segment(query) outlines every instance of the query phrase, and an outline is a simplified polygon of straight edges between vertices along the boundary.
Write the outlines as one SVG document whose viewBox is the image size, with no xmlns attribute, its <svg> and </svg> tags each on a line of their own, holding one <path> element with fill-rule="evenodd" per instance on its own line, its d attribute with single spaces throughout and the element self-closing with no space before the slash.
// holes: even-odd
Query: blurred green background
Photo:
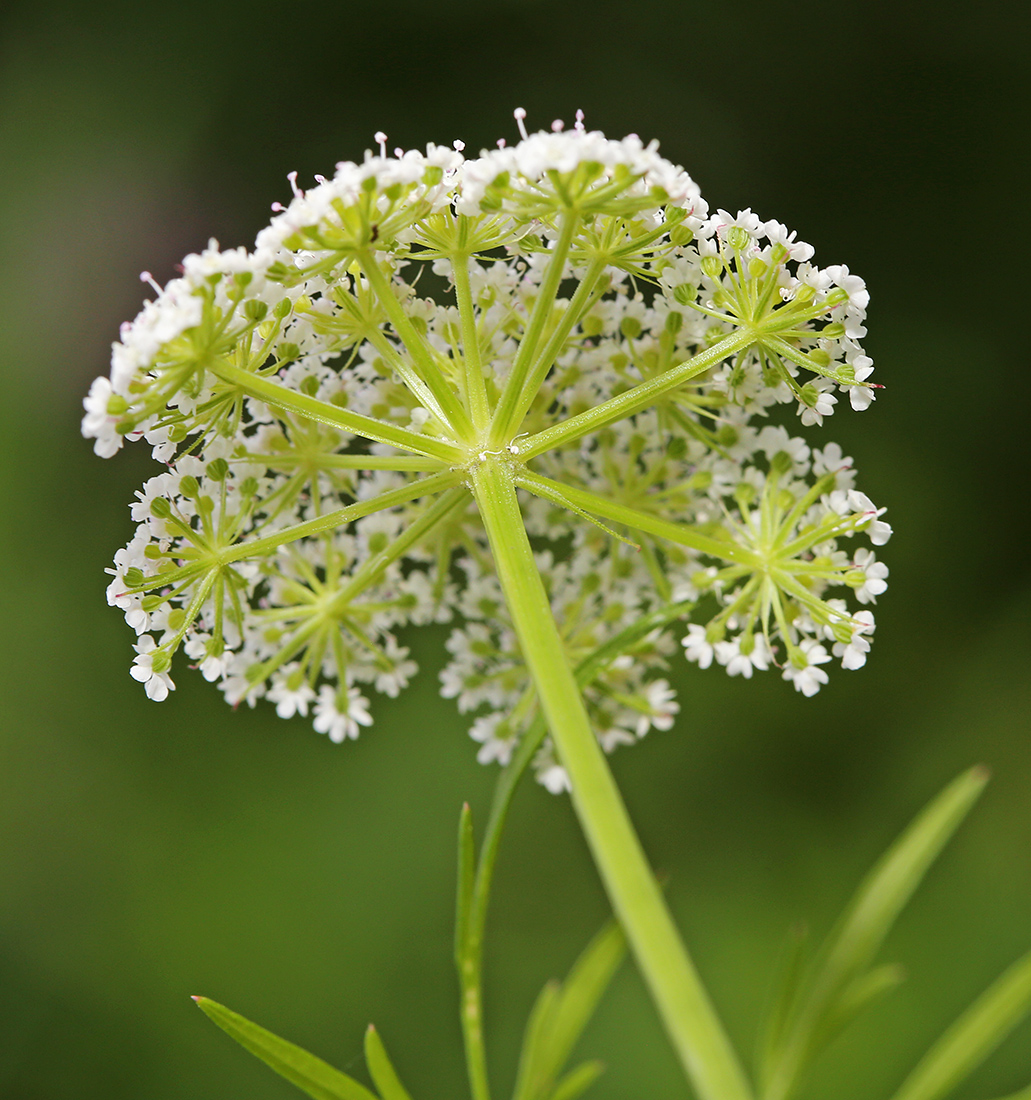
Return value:
<svg viewBox="0 0 1031 1100">
<path fill-rule="evenodd" d="M 465 1096 L 450 958 L 453 844 L 460 803 L 468 798 L 482 825 L 495 773 L 481 767 L 452 705 L 434 697 L 444 634 L 431 631 L 408 638 L 426 669 L 418 687 L 396 701 L 376 700 L 376 726 L 357 743 L 335 748 L 303 721 L 281 722 L 268 708 L 234 714 L 199 676 L 180 673 L 174 697 L 156 706 L 128 676 L 132 636 L 104 599 L 104 568 L 132 531 L 126 504 L 152 464 L 132 449 L 103 464 L 77 434 L 82 396 L 142 298 L 141 268 L 166 282 L 180 258 L 215 236 L 226 246 L 251 242 L 295 168 L 303 181 L 370 146 L 377 128 L 405 147 L 461 137 L 473 151 L 515 133 L 510 110 L 522 104 L 536 127 L 584 108 L 589 126 L 661 139 L 664 154 L 689 168 L 713 207 L 748 207 L 795 227 L 824 264 L 846 262 L 873 291 L 868 345 L 887 389 L 864 416 L 844 410 L 828 423 L 898 532 L 883 554 L 892 569 L 870 664 L 807 701 L 770 675 L 748 684 L 677 664 L 683 710 L 676 727 L 613 759 L 650 855 L 670 875 L 669 898 L 739 1046 L 747 1056 L 781 942 L 800 918 L 822 933 L 868 864 L 924 801 L 960 769 L 983 760 L 996 774 L 986 796 L 900 922 L 885 957 L 905 963 L 908 983 L 828 1053 L 808 1097 L 884 1098 L 940 1030 L 1031 941 L 1031 703 L 1026 299 L 1027 22 L 1006 5 L 724 3 L 394 0 L 393 4 L 8 0 L 0 17 L 0 366 L 3 390 L 0 486 L 0 1095 L 11 1100 L 285 1098 L 294 1092 L 213 1028 L 187 999 L 198 992 L 222 1001 L 361 1076 L 361 1031 L 374 1019 L 416 1098 Z M 503 851 L 489 936 L 488 1032 L 499 1096 L 510 1084 L 522 1021 L 541 982 L 564 971 L 607 908 L 566 800 L 523 789 Z M 582 1046 L 610 1063 L 596 1098 L 683 1097 L 685 1086 L 636 975 L 625 966 Z M 1031 1081 L 1031 1026 L 1022 1026 L 959 1095 L 975 1100 L 1006 1094 Z"/>
</svg>

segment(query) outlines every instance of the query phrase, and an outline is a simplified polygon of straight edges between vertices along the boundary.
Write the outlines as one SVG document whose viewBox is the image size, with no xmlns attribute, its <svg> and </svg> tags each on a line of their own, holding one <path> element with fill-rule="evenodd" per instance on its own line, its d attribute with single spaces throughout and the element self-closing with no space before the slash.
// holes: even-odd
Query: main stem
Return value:
<svg viewBox="0 0 1031 1100">
<path fill-rule="evenodd" d="M 603 753 L 591 729 L 576 678 L 571 669 L 525 532 L 511 468 L 489 457 L 471 471 L 472 488 L 479 505 L 506 601 L 559 756 L 571 779 L 573 803 L 611 901 L 685 1071 L 701 1100 L 751 1100 L 751 1091 L 734 1052 L 684 946 L 641 847 Z"/>
</svg>

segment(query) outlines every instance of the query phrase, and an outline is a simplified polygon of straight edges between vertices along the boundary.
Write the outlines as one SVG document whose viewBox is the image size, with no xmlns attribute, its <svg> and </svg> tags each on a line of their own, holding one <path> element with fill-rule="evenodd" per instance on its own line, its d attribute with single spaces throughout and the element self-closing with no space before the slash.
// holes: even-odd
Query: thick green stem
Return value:
<svg viewBox="0 0 1031 1100">
<path fill-rule="evenodd" d="M 493 873 L 503 831 L 516 789 L 546 737 L 548 727 L 540 710 L 521 739 L 515 753 L 497 781 L 487 824 L 477 860 L 467 927 L 463 931 L 456 960 L 461 988 L 461 1016 L 470 1084 L 473 1100 L 490 1100 L 483 1034 L 483 1001 L 482 990 L 483 948 Z M 578 664 L 575 674 L 581 688 L 590 683 L 610 662 L 656 629 L 687 613 L 694 601 L 681 601 L 649 613 L 596 649 Z"/>
<path fill-rule="evenodd" d="M 505 598 L 559 756 L 570 777 L 573 802 L 606 889 L 678 1055 L 701 1100 L 750 1100 L 750 1089 L 733 1050 L 679 936 L 633 828 L 619 792 L 588 719 L 576 678 L 569 664 L 523 524 L 511 469 L 488 458 L 472 471 L 473 489 L 481 512 Z"/>
</svg>

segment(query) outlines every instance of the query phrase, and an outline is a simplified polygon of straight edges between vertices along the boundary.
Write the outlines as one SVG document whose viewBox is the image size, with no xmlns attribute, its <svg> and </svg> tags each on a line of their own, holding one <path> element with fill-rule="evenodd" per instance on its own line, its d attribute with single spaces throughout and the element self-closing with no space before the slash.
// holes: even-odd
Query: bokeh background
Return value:
<svg viewBox="0 0 1031 1100">
<path fill-rule="evenodd" d="M 104 568 L 132 531 L 126 504 L 152 465 L 132 449 L 103 464 L 77 434 L 82 396 L 142 298 L 141 268 L 167 281 L 177 261 L 215 235 L 225 246 L 251 242 L 294 168 L 304 180 L 364 151 L 378 128 L 403 147 L 462 137 L 472 150 L 515 135 L 510 110 L 522 104 L 537 127 L 583 107 L 590 126 L 660 138 L 666 156 L 689 167 L 712 206 L 752 209 L 795 226 L 823 263 L 847 262 L 872 288 L 869 346 L 887 388 L 864 416 L 844 410 L 828 423 L 898 532 L 884 554 L 892 572 L 870 664 L 806 701 L 770 674 L 749 684 L 679 665 L 683 710 L 676 727 L 613 759 L 628 800 L 701 968 L 745 1057 L 787 929 L 802 919 L 824 932 L 860 875 L 911 815 L 958 770 L 982 760 L 995 772 L 987 794 L 900 922 L 884 956 L 905 963 L 907 984 L 827 1053 L 807 1097 L 886 1098 L 928 1044 L 1031 940 L 1031 590 L 1028 585 L 1027 22 L 1008 4 L 591 2 L 446 0 L 387 4 L 104 0 L 7 0 L 0 15 L 0 1019 L 0 1095 L 11 1100 L 285 1098 L 294 1092 L 210 1025 L 187 998 L 198 992 L 222 1001 L 362 1077 L 361 1032 L 374 1019 L 416 1098 L 465 1096 L 450 958 L 454 834 L 462 800 L 484 821 L 494 774 L 478 766 L 461 720 L 434 692 L 444 634 L 430 631 L 407 638 L 426 669 L 419 686 L 396 701 L 377 700 L 374 730 L 343 748 L 264 709 L 233 714 L 198 676 L 181 673 L 170 701 L 152 705 L 129 676 L 131 633 L 104 601 Z M 607 909 L 567 801 L 524 788 L 501 859 L 489 941 L 488 1034 L 498 1096 L 509 1091 L 523 1019 L 541 982 L 564 971 Z M 684 1085 L 632 965 L 624 967 L 581 1047 L 610 1063 L 596 1098 L 683 1097 Z M 988 1100 L 1031 1082 L 1031 1027 L 1023 1025 L 958 1095 Z"/>
</svg>

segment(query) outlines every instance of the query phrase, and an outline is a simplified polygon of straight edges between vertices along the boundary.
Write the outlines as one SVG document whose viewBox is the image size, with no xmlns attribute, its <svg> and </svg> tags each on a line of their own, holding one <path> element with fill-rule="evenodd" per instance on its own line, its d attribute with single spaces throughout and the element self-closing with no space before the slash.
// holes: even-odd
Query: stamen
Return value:
<svg viewBox="0 0 1031 1100">
<path fill-rule="evenodd" d="M 575 122 L 574 129 L 578 132 L 585 132 L 584 119 L 584 113 L 582 109 L 577 109 L 575 116 Z"/>
<path fill-rule="evenodd" d="M 386 146 L 387 136 L 383 131 L 377 131 L 374 135 L 374 139 L 378 144 L 380 148 L 380 157 L 387 158 Z"/>
<path fill-rule="evenodd" d="M 163 292 L 161 287 L 152 276 L 149 271 L 143 271 L 140 275 L 141 282 L 148 283 L 159 295 Z"/>
<path fill-rule="evenodd" d="M 524 108 L 519 107 L 514 110 L 513 114 L 522 139 L 526 140 L 528 136 L 524 123 L 526 112 Z"/>
<path fill-rule="evenodd" d="M 304 196 L 304 192 L 298 187 L 297 182 L 298 171 L 294 170 L 287 174 L 287 178 L 290 184 L 295 198 L 301 198 Z"/>
<path fill-rule="evenodd" d="M 453 143 L 454 149 L 458 152 L 463 152 L 465 148 L 465 144 L 463 141 L 456 139 Z"/>
<path fill-rule="evenodd" d="M 551 127 L 552 131 L 556 133 L 561 133 L 564 129 L 564 121 L 560 119 L 557 119 L 552 122 Z"/>
</svg>

